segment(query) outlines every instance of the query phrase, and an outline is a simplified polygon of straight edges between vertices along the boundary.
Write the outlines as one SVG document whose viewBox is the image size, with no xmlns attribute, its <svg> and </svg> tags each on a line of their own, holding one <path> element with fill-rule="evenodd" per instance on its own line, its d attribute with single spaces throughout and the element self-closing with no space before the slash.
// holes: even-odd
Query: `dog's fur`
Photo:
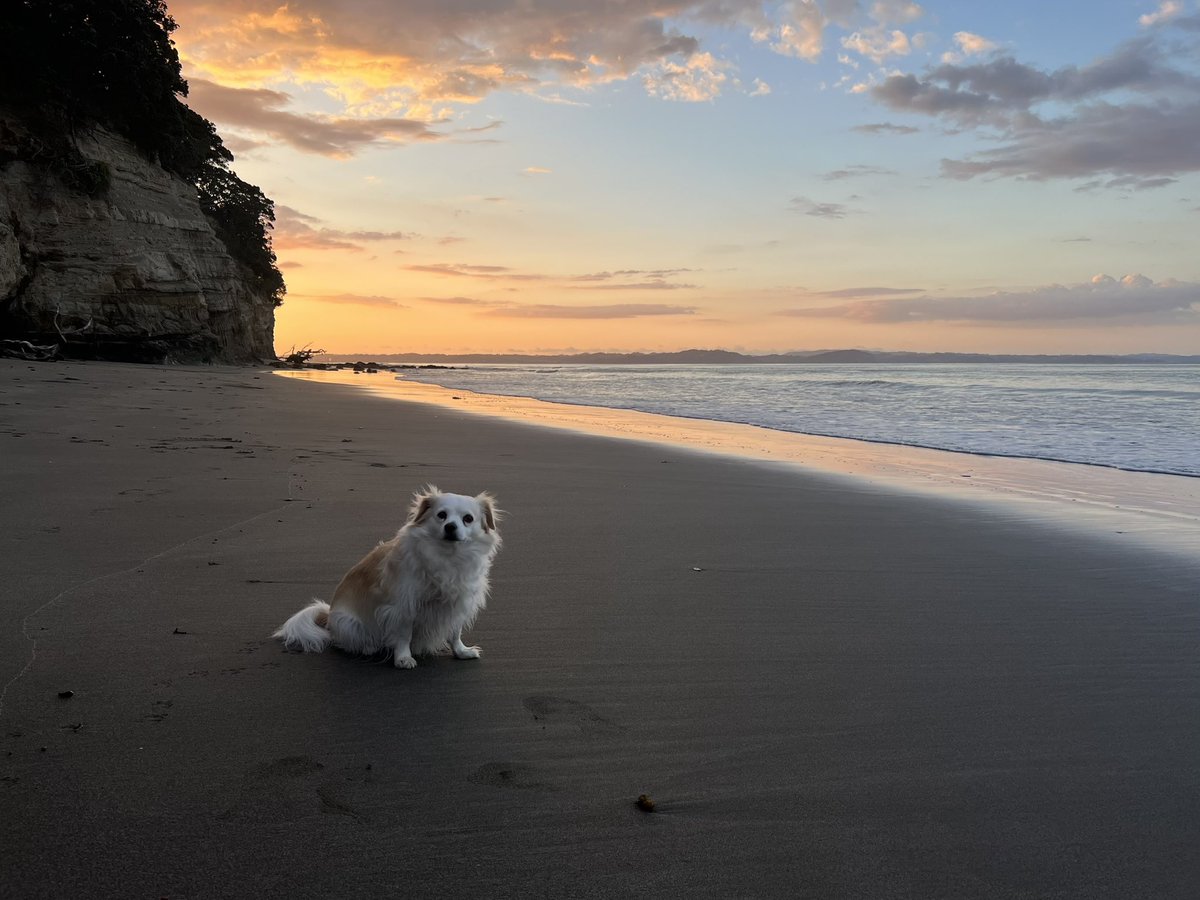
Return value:
<svg viewBox="0 0 1200 900">
<path fill-rule="evenodd" d="M 390 649 L 396 668 L 414 668 L 417 654 L 434 653 L 449 648 L 457 659 L 479 658 L 480 647 L 463 645 L 462 630 L 469 628 L 488 599 L 490 565 L 502 542 L 496 526 L 498 514 L 493 497 L 485 492 L 474 497 L 442 492 L 432 485 L 415 494 L 408 520 L 391 541 L 382 542 L 348 571 L 336 589 L 331 603 L 317 601 L 293 615 L 275 634 L 286 646 L 317 653 L 331 645 L 351 653 L 371 655 Z"/>
</svg>

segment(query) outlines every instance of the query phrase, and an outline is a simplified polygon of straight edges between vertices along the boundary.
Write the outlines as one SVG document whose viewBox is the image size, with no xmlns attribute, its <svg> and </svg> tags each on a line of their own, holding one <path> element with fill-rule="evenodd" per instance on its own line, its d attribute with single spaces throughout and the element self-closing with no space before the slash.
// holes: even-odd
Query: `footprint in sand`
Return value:
<svg viewBox="0 0 1200 900">
<path fill-rule="evenodd" d="M 352 807 L 340 801 L 323 789 L 317 792 L 321 802 L 321 812 L 325 814 L 346 816 L 357 819 L 359 818 L 359 813 Z"/>
<path fill-rule="evenodd" d="M 471 783 L 496 787 L 529 790 L 553 791 L 553 785 L 537 780 L 535 771 L 530 766 L 500 761 L 487 763 L 467 777 Z"/>
<path fill-rule="evenodd" d="M 536 721 L 541 721 L 548 725 L 568 725 L 576 727 L 585 735 L 596 736 L 621 733 L 624 729 L 620 725 L 599 715 L 590 706 L 572 699 L 548 695 L 532 695 L 524 699 L 523 704 L 531 713 Z"/>
<path fill-rule="evenodd" d="M 219 817 L 224 820 L 250 818 L 258 820 L 293 821 L 308 817 L 315 809 L 324 814 L 348 816 L 357 819 L 361 817 L 357 809 L 339 798 L 336 786 L 318 782 L 327 767 L 306 754 L 284 757 L 258 764 L 247 771 L 237 798 Z"/>
<path fill-rule="evenodd" d="M 250 770 L 247 776 L 251 781 L 262 782 L 283 778 L 295 778 L 313 774 L 324 769 L 324 765 L 306 755 L 284 757 L 259 765 Z"/>
<path fill-rule="evenodd" d="M 143 719 L 157 723 L 161 722 L 167 718 L 168 712 L 173 705 L 173 701 L 169 700 L 159 700 L 152 703 L 152 712 L 143 717 Z"/>
</svg>

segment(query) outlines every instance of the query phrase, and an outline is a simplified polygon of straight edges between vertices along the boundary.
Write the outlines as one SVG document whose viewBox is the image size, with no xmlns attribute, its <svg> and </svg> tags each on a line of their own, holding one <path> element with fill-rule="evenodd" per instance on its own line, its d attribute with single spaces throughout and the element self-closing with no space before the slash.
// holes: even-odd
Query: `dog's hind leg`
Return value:
<svg viewBox="0 0 1200 900">
<path fill-rule="evenodd" d="M 372 655 L 379 651 L 381 644 L 378 634 L 348 611 L 335 609 L 329 615 L 328 627 L 335 645 L 346 652 L 365 655 Z"/>
</svg>

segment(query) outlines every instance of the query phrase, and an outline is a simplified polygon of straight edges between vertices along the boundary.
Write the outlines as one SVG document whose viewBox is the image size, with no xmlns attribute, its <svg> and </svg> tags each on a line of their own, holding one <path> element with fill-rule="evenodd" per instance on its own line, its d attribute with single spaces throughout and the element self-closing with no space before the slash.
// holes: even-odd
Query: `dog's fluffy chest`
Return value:
<svg viewBox="0 0 1200 900">
<path fill-rule="evenodd" d="M 410 553 L 401 562 L 411 581 L 421 585 L 420 596 L 415 598 L 420 604 L 434 606 L 454 606 L 474 602 L 479 595 L 486 591 L 489 557 L 474 547 L 463 545 L 447 548 L 431 542 L 415 541 Z"/>
</svg>

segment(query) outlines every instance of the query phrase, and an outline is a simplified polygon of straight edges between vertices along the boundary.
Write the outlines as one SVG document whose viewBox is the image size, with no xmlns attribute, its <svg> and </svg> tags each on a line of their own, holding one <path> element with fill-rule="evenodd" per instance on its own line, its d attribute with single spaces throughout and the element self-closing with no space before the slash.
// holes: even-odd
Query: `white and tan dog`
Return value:
<svg viewBox="0 0 1200 900">
<path fill-rule="evenodd" d="M 336 589 L 331 603 L 317 601 L 289 618 L 275 634 L 286 646 L 317 653 L 331 644 L 347 652 L 371 655 L 390 649 L 396 668 L 416 667 L 415 655 L 450 649 L 458 660 L 479 658 L 480 647 L 463 645 L 462 635 L 485 605 L 489 588 L 489 569 L 502 541 L 496 527 L 498 515 L 494 499 L 487 492 L 474 497 L 442 492 L 431 485 L 415 494 L 408 521 L 392 540 L 381 543 L 348 571 Z"/>
</svg>

